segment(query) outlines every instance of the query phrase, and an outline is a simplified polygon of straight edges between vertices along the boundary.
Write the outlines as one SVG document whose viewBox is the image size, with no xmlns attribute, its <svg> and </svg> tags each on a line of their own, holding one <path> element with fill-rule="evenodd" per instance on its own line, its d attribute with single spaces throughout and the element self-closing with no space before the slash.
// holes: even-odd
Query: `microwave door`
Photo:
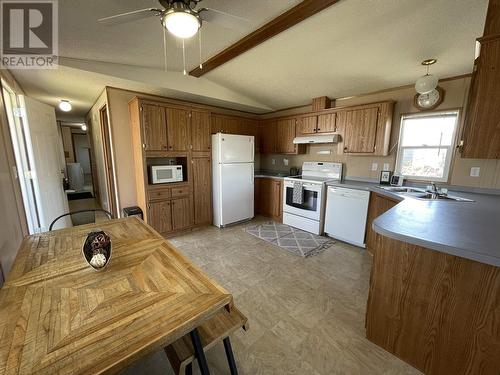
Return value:
<svg viewBox="0 0 500 375">
<path fill-rule="evenodd" d="M 170 168 L 165 168 L 167 169 L 160 169 L 156 171 L 156 176 L 158 181 L 172 181 L 173 177 L 174 170 Z"/>
</svg>

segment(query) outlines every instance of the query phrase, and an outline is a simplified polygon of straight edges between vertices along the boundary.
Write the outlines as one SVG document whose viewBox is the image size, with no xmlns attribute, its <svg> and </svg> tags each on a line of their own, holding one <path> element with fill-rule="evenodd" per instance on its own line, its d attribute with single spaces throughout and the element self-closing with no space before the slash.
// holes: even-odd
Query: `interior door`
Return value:
<svg viewBox="0 0 500 375">
<path fill-rule="evenodd" d="M 189 141 L 188 112 L 183 109 L 169 108 L 165 108 L 167 127 L 168 151 L 188 151 L 190 142 Z"/>
<path fill-rule="evenodd" d="M 221 165 L 221 180 L 222 212 L 222 226 L 239 221 L 252 218 L 254 215 L 254 178 L 253 163 L 241 163 L 237 164 L 225 164 Z"/>
<path fill-rule="evenodd" d="M 350 111 L 346 111 L 343 115 L 345 116 L 344 121 L 344 153 L 371 153 L 375 152 L 376 133 L 378 117 L 378 107 L 370 108 Z"/>
<path fill-rule="evenodd" d="M 69 212 L 68 201 L 62 185 L 64 165 L 62 142 L 58 131 L 54 108 L 28 97 L 21 97 L 21 101 L 25 104 L 27 124 L 29 130 L 26 135 L 28 147 L 28 152 L 32 167 L 30 175 L 34 182 L 36 201 L 40 219 L 40 231 L 46 231 L 53 220 L 60 215 Z M 58 220 L 54 228 L 55 229 L 71 226 L 70 218 Z"/>
<path fill-rule="evenodd" d="M 221 163 L 253 163 L 254 159 L 254 139 L 252 136 L 248 136 L 232 135 L 226 134 L 221 136 L 221 144 L 220 148 L 221 156 Z"/>
</svg>

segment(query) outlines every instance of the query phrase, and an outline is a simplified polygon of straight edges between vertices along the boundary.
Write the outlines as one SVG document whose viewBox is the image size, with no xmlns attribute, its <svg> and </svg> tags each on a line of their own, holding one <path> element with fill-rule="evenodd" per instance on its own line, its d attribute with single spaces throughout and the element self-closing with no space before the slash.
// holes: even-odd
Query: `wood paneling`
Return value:
<svg viewBox="0 0 500 375">
<path fill-rule="evenodd" d="M 326 96 L 321 96 L 323 97 L 313 98 L 312 105 L 312 111 L 317 111 L 331 108 L 332 100 Z"/>
<path fill-rule="evenodd" d="M 137 217 L 131 217 L 33 235 L 24 239 L 7 280 L 0 292 L 0 331 L 3 335 L 0 350 L 0 370 L 2 374 L 92 374 L 117 373 L 132 362 L 159 350 L 201 325 L 225 307 L 230 308 L 233 304 L 231 295 L 207 276 L 150 227 Z M 107 269 L 97 272 L 90 268 L 82 257 L 81 247 L 88 233 L 96 229 L 104 230 L 112 239 L 113 253 Z"/>
<path fill-rule="evenodd" d="M 211 117 L 209 112 L 205 112 L 191 111 L 191 140 L 192 150 L 198 152 L 209 152 L 211 148 Z"/>
<path fill-rule="evenodd" d="M 144 104 L 141 106 L 142 116 L 142 125 L 144 149 L 148 151 L 163 151 L 167 149 L 167 130 L 165 118 L 165 111 L 163 107 L 156 105 Z"/>
<path fill-rule="evenodd" d="M 189 74 L 196 77 L 199 77 L 242 54 L 287 29 L 328 7 L 338 2 L 340 0 L 305 0 L 269 22 L 255 31 L 246 36 L 227 48 L 209 59 L 203 63 L 203 68 L 198 67 L 190 71 Z"/>
<path fill-rule="evenodd" d="M 373 254 L 375 250 L 377 241 L 378 234 L 372 229 L 372 224 L 375 219 L 399 203 L 396 199 L 391 198 L 372 192 L 370 194 L 366 230 L 366 236 L 365 241 L 367 250 Z"/>
<path fill-rule="evenodd" d="M 270 178 L 256 178 L 255 204 L 256 208 L 256 213 L 282 222 L 283 192 L 283 181 L 281 180 Z"/>
<path fill-rule="evenodd" d="M 194 203 L 194 224 L 210 223 L 212 222 L 211 185 L 211 159 L 207 157 L 205 158 L 192 158 L 192 164 L 194 179 L 193 185 Z"/>
<path fill-rule="evenodd" d="M 190 139 L 188 115 L 188 111 L 183 109 L 172 108 L 166 107 L 165 109 L 167 126 L 168 140 L 168 151 L 189 151 Z"/>
<path fill-rule="evenodd" d="M 318 120 L 318 116 L 308 116 L 306 117 L 301 117 L 298 121 L 298 128 L 297 133 L 301 135 L 308 135 L 315 134 L 317 131 Z"/>
<path fill-rule="evenodd" d="M 181 230 L 190 227 L 193 223 L 192 205 L 192 201 L 190 197 L 184 197 L 186 198 L 171 199 L 172 217 L 172 226 L 173 230 Z"/>
<path fill-rule="evenodd" d="M 166 201 L 152 202 L 149 203 L 149 219 L 148 223 L 156 230 L 160 233 L 166 233 L 172 231 L 173 227 L 172 227 L 171 204 L 169 200 Z"/>
<path fill-rule="evenodd" d="M 293 144 L 293 140 L 296 135 L 296 119 L 291 119 L 278 120 L 276 123 L 276 152 L 282 154 L 292 154 L 297 152 L 297 146 Z"/>
<path fill-rule="evenodd" d="M 317 129 L 316 132 L 319 133 L 332 133 L 336 131 L 336 115 L 335 113 L 332 113 L 328 114 L 318 115 Z"/>
<path fill-rule="evenodd" d="M 484 30 L 483 36 L 500 35 L 500 0 L 490 0 L 489 2 L 486 20 Z"/>
<path fill-rule="evenodd" d="M 500 159 L 500 85 L 497 83 L 500 82 L 500 35 L 495 38 L 482 41 L 481 46 L 481 54 L 477 61 L 471 84 L 465 121 L 462 156 L 466 158 L 495 159 Z"/>
<path fill-rule="evenodd" d="M 366 330 L 368 339 L 429 375 L 440 374 L 485 374 L 498 375 L 500 366 L 500 268 L 434 251 L 421 247 L 379 236 L 374 256 L 366 318 Z"/>
<path fill-rule="evenodd" d="M 375 152 L 375 147 L 377 130 L 378 114 L 378 107 L 363 109 L 349 111 L 343 111 L 338 113 L 339 122 L 343 123 L 344 134 L 343 151 L 345 153 L 352 153 L 367 154 Z"/>
</svg>

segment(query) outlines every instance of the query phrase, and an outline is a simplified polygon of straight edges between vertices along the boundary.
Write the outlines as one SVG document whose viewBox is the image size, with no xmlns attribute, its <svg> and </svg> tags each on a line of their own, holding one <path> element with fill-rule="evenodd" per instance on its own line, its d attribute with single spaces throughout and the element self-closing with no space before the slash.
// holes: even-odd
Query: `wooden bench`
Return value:
<svg viewBox="0 0 500 375">
<path fill-rule="evenodd" d="M 198 330 L 202 348 L 205 353 L 211 348 L 221 341 L 223 341 L 228 362 L 232 374 L 236 375 L 237 371 L 230 342 L 229 335 L 240 328 L 248 330 L 248 320 L 237 308 L 232 307 L 230 312 L 224 309 L 219 312 L 208 321 L 201 325 Z M 195 359 L 195 352 L 192 341 L 189 335 L 185 335 L 164 349 L 175 374 L 183 374 L 190 375 L 192 372 L 192 363 Z"/>
</svg>

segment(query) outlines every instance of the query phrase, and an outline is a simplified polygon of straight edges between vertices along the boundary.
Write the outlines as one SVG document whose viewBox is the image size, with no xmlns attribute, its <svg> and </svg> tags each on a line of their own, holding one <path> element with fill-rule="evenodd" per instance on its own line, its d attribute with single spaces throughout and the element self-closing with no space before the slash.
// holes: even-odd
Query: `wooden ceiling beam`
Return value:
<svg viewBox="0 0 500 375">
<path fill-rule="evenodd" d="M 332 5 L 335 4 L 341 0 L 305 0 L 300 3 L 243 38 L 233 44 L 209 59 L 203 63 L 203 69 L 197 67 L 189 72 L 190 76 L 199 77 L 205 74 L 229 61 L 293 26 Z"/>
</svg>

